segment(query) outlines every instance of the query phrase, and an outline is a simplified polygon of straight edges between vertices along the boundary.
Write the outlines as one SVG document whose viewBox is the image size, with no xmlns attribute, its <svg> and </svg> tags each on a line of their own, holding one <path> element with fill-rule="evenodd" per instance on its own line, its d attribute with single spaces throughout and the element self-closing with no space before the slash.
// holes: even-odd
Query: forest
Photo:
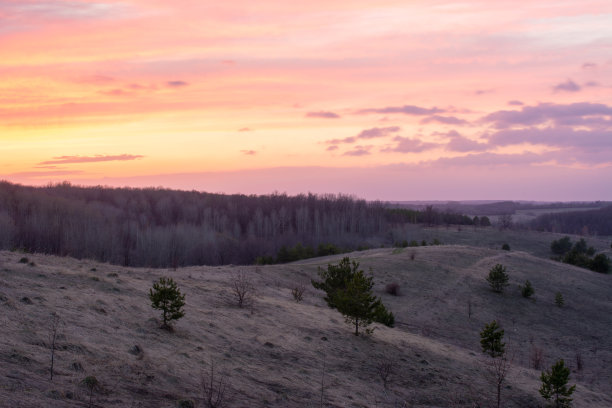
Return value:
<svg viewBox="0 0 612 408">
<path fill-rule="evenodd" d="M 561 233 L 587 235 L 612 235 L 612 204 L 603 208 L 592 210 L 575 211 L 545 214 L 541 215 L 531 222 L 531 228 L 541 231 L 559 232 Z"/>
<path fill-rule="evenodd" d="M 193 265 L 250 264 L 259 258 L 276 256 L 282 248 L 302 244 L 306 247 L 333 246 L 347 250 L 383 244 L 393 245 L 391 231 L 394 226 L 405 223 L 424 223 L 430 225 L 458 223 L 473 224 L 473 218 L 448 212 L 443 213 L 429 206 L 422 211 L 391 208 L 385 203 L 377 201 L 368 202 L 351 196 L 305 194 L 294 196 L 276 194 L 255 196 L 214 194 L 194 191 L 180 191 L 158 188 L 119 188 L 74 186 L 66 182 L 42 187 L 29 187 L 2 181 L 0 185 L 0 248 L 92 259 L 127 266 L 174 267 Z"/>
</svg>

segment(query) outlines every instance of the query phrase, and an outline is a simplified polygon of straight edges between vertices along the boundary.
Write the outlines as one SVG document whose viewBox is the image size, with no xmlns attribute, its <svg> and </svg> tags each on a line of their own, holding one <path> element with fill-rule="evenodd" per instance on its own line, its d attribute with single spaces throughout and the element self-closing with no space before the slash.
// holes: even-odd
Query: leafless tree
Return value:
<svg viewBox="0 0 612 408">
<path fill-rule="evenodd" d="M 249 306 L 252 306 L 254 300 L 255 292 L 255 288 L 250 277 L 244 272 L 240 271 L 238 274 L 234 275 L 232 279 L 232 291 L 234 295 L 238 305 L 241 308 Z"/>
<path fill-rule="evenodd" d="M 54 367 L 54 359 L 55 355 L 56 343 L 62 321 L 59 315 L 55 312 L 53 312 L 50 317 L 48 330 L 49 346 L 51 355 L 50 368 L 50 380 L 53 381 Z"/>
<path fill-rule="evenodd" d="M 534 345 L 533 344 L 531 348 L 530 359 L 531 365 L 533 369 L 537 370 L 541 370 L 543 367 L 544 363 L 543 352 L 542 348 L 540 348 Z"/>
<path fill-rule="evenodd" d="M 305 291 L 305 286 L 303 285 L 299 285 L 292 288 L 291 292 L 294 300 L 299 303 L 303 300 L 303 296 Z"/>
<path fill-rule="evenodd" d="M 376 371 L 379 376 L 383 382 L 383 386 L 386 391 L 388 385 L 391 381 L 391 376 L 393 376 L 395 372 L 396 368 L 395 362 L 392 358 L 388 357 L 382 357 L 376 365 Z"/>
<path fill-rule="evenodd" d="M 211 359 L 210 369 L 210 373 L 202 373 L 201 386 L 204 403 L 207 408 L 223 408 L 225 401 L 225 396 L 227 385 L 224 377 L 215 372 L 214 360 Z"/>
<path fill-rule="evenodd" d="M 508 351 L 504 351 L 503 354 L 497 357 L 488 357 L 486 361 L 486 366 L 489 373 L 489 379 L 493 382 L 496 387 L 497 395 L 497 408 L 501 408 L 501 394 L 502 386 L 508 374 L 514 358 L 513 354 L 509 355 Z"/>
</svg>

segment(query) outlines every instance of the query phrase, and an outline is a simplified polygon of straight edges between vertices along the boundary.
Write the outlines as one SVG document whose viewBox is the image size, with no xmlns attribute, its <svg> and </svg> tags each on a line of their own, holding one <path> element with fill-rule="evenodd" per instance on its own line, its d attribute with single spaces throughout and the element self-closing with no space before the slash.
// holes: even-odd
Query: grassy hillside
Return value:
<svg viewBox="0 0 612 408">
<path fill-rule="evenodd" d="M 0 402 L 11 407 L 86 407 L 89 393 L 80 383 L 87 375 L 95 375 L 103 387 L 93 394 L 94 407 L 177 407 L 179 399 L 191 399 L 201 408 L 200 378 L 214 360 L 216 373 L 225 376 L 227 407 L 320 407 L 323 381 L 323 407 L 467 407 L 491 405 L 495 397 L 479 346 L 479 333 L 485 323 L 497 318 L 505 328 L 507 345 L 513 350 L 514 364 L 501 395 L 504 407 L 538 407 L 542 401 L 538 393 L 540 371 L 531 368 L 530 355 L 534 347 L 542 348 L 547 368 L 558 358 L 564 358 L 572 368 L 571 382 L 578 384 L 574 407 L 612 407 L 612 341 L 612 275 L 603 275 L 533 256 L 541 251 L 505 251 L 480 246 L 444 245 L 401 249 L 379 249 L 349 254 L 367 271 L 371 269 L 376 281 L 375 291 L 396 315 L 396 329 L 377 326 L 373 335 L 356 337 L 338 312 L 329 309 L 310 283 L 319 266 L 338 261 L 340 256 L 313 259 L 294 264 L 259 267 L 188 267 L 174 271 L 125 268 L 93 262 L 39 255 L 26 255 L 34 265 L 19 263 L 22 253 L 0 252 L 0 378 Z M 186 316 L 176 323 L 174 334 L 158 329 L 160 315 L 150 307 L 147 294 L 154 279 L 170 275 L 186 295 Z M 238 270 L 250 274 L 259 292 L 253 309 L 239 309 L 232 298 L 231 282 Z M 53 381 L 49 380 L 48 322 L 51 311 L 58 312 L 65 324 L 61 328 Z M 507 266 L 511 285 L 503 296 L 491 292 L 484 278 L 490 267 L 499 262 Z M 397 369 L 386 392 L 376 369 L 378 362 L 393 361 Z M 535 302 L 521 297 L 517 285 L 528 278 L 535 286 Z M 293 301 L 290 291 L 297 284 L 308 286 L 304 302 Z M 522 242 L 550 242 L 547 237 L 522 233 L 526 241 L 509 241 L 514 250 Z M 402 296 L 394 297 L 383 292 L 386 283 L 399 282 Z M 450 241 L 441 232 L 465 236 L 466 231 L 439 230 L 434 233 L 444 242 Z M 558 290 L 565 296 L 565 308 L 556 308 L 553 298 Z M 582 357 L 583 369 L 577 370 L 576 354 Z"/>
</svg>

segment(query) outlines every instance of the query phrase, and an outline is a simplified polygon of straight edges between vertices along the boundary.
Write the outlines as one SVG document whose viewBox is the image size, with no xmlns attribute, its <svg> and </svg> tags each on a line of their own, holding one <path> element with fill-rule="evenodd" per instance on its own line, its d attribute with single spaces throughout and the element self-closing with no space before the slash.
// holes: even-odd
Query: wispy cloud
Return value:
<svg viewBox="0 0 612 408">
<path fill-rule="evenodd" d="M 389 152 L 412 153 L 418 153 L 436 148 L 440 146 L 439 144 L 435 143 L 423 142 L 419 139 L 406 137 L 397 136 L 392 140 L 396 142 L 395 146 L 386 147 L 381 150 L 383 152 Z"/>
<path fill-rule="evenodd" d="M 333 144 L 354 143 L 361 139 L 367 139 L 380 138 L 388 136 L 401 130 L 401 128 L 397 126 L 392 126 L 388 127 L 376 127 L 364 130 L 355 136 L 348 137 L 340 139 L 332 139 L 325 142 L 328 144 Z"/>
<path fill-rule="evenodd" d="M 102 162 L 115 161 L 127 161 L 140 159 L 145 156 L 139 155 L 133 155 L 123 154 L 121 155 L 106 155 L 84 156 L 63 156 L 55 157 L 51 160 L 40 162 L 39 165 L 69 164 L 84 163 Z"/>
<path fill-rule="evenodd" d="M 238 132 L 248 132 L 252 131 L 252 129 L 247 127 L 243 127 L 243 128 L 238 129 Z"/>
<path fill-rule="evenodd" d="M 312 118 L 322 118 L 331 119 L 340 118 L 340 115 L 330 111 L 318 111 L 314 112 L 308 112 L 305 117 Z"/>
<path fill-rule="evenodd" d="M 190 85 L 186 82 L 181 80 L 174 80 L 172 81 L 167 81 L 166 84 L 168 87 L 175 88 L 184 87 Z"/>
<path fill-rule="evenodd" d="M 362 109 L 355 112 L 355 113 L 360 115 L 377 113 L 380 114 L 400 114 L 420 116 L 437 114 L 447 112 L 443 109 L 440 109 L 436 107 L 430 108 L 425 108 L 417 106 L 411 105 L 405 105 L 403 106 L 390 106 L 382 108 L 372 108 Z"/>
<path fill-rule="evenodd" d="M 257 151 L 253 150 L 241 150 L 241 154 L 242 153 L 245 155 L 252 156 L 257 154 Z"/>
<path fill-rule="evenodd" d="M 352 150 L 343 153 L 344 156 L 360 156 L 371 155 L 370 151 L 372 148 L 372 146 L 360 146 L 358 145 Z"/>
<path fill-rule="evenodd" d="M 510 102 L 509 100 L 507 104 L 511 106 L 522 106 L 525 104 L 521 101 L 517 100 L 511 100 Z"/>
<path fill-rule="evenodd" d="M 561 124 L 564 120 L 580 118 L 587 120 L 587 119 L 600 118 L 612 115 L 612 107 L 599 103 L 580 102 L 582 103 L 564 104 L 558 104 L 546 103 L 533 106 L 525 106 L 518 110 L 504 110 L 494 112 L 485 116 L 482 121 L 486 123 L 492 123 L 497 129 L 503 129 L 518 126 L 531 126 L 540 125 L 550 121 Z"/>
<path fill-rule="evenodd" d="M 445 145 L 446 150 L 457 152 L 475 152 L 484 151 L 488 149 L 489 147 L 488 143 L 481 143 L 467 138 L 463 136 L 455 130 L 452 130 L 442 135 L 450 139 L 446 146 Z"/>
<path fill-rule="evenodd" d="M 579 85 L 570 79 L 566 80 L 568 81 L 556 85 L 553 87 L 553 91 L 556 92 L 566 91 L 567 92 L 577 92 L 581 90 L 581 89 L 580 85 Z"/>
<path fill-rule="evenodd" d="M 435 116 L 426 117 L 419 122 L 422 124 L 437 123 L 451 125 L 465 125 L 469 123 L 465 120 L 453 116 L 449 116 L 433 115 Z"/>
</svg>

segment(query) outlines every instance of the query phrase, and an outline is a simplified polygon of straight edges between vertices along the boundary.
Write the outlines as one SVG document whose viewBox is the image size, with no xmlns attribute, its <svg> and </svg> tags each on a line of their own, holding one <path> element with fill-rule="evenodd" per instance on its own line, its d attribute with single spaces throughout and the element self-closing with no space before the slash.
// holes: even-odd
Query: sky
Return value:
<svg viewBox="0 0 612 408">
<path fill-rule="evenodd" d="M 466 1 L 374 0 L 295 1 L 210 0 L 0 0 L 0 179 L 34 186 L 65 181 L 80 185 L 163 187 L 214 192 L 254 194 L 342 193 L 373 200 L 525 200 L 558 201 L 612 200 L 612 2 L 608 0 Z"/>
</svg>

